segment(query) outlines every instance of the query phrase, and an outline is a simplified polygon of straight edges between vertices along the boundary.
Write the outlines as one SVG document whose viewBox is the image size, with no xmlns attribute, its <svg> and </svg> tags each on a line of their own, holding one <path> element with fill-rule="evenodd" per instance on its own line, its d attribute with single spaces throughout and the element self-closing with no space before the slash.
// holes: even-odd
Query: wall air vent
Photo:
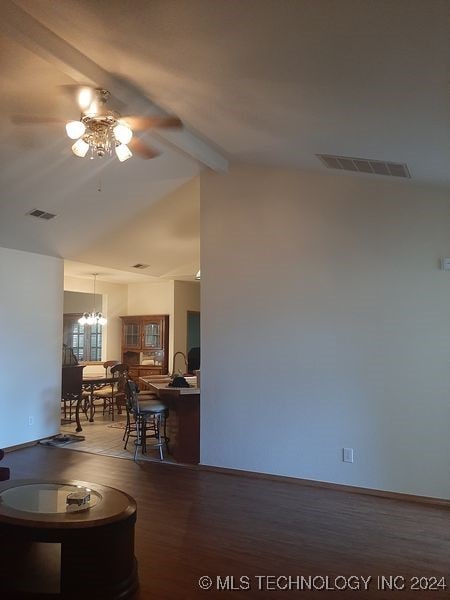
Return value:
<svg viewBox="0 0 450 600">
<path fill-rule="evenodd" d="M 321 154 L 316 155 L 327 168 L 369 174 L 390 176 L 406 178 L 411 178 L 409 170 L 406 164 L 402 163 L 398 163 L 369 159 L 348 157 L 333 155 Z"/>
<path fill-rule="evenodd" d="M 145 269 L 149 267 L 149 265 L 148 264 L 144 264 L 138 263 L 134 265 L 132 265 L 132 268 L 139 269 Z"/>
<path fill-rule="evenodd" d="M 43 220 L 50 220 L 56 217 L 56 215 L 51 213 L 46 212 L 38 209 L 34 209 L 29 212 L 26 214 Z"/>
</svg>

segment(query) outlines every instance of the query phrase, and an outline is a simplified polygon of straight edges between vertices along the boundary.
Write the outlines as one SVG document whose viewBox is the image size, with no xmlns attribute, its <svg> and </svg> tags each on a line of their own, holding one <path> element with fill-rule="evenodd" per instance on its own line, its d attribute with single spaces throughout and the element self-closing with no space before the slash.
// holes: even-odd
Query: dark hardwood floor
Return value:
<svg viewBox="0 0 450 600">
<path fill-rule="evenodd" d="M 137 500 L 136 554 L 139 566 L 140 599 L 175 600 L 206 598 L 319 598 L 327 594 L 336 598 L 427 598 L 439 600 L 450 597 L 449 590 L 420 591 L 420 586 L 433 586 L 433 579 L 422 579 L 417 592 L 412 590 L 412 577 L 446 577 L 446 585 L 450 586 L 450 512 L 448 508 L 324 489 L 295 483 L 267 481 L 148 462 L 140 464 L 127 460 L 39 446 L 8 453 L 3 463 L 11 468 L 12 478 L 56 477 L 91 481 L 119 488 L 132 495 Z M 345 585 L 343 579 L 334 579 L 338 576 L 372 577 L 367 591 L 320 590 L 322 579 L 314 579 L 315 592 L 297 592 L 296 580 L 279 579 L 278 586 L 291 586 L 292 591 L 277 589 L 275 581 L 261 576 L 329 576 L 328 587 Z M 198 579 L 206 575 L 212 577 L 215 586 L 220 575 L 224 586 L 233 584 L 225 576 L 234 576 L 234 586 L 251 589 L 200 591 Z M 377 576 L 404 576 L 405 590 L 388 592 L 377 589 Z M 397 587 L 401 587 L 402 579 L 396 579 Z"/>
</svg>

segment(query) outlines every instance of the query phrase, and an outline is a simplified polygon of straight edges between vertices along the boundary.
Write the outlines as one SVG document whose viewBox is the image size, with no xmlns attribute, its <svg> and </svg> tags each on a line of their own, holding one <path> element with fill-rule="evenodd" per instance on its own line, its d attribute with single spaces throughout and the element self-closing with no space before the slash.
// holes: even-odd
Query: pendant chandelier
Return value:
<svg viewBox="0 0 450 600">
<path fill-rule="evenodd" d="M 107 319 L 103 315 L 101 312 L 97 312 L 95 307 L 96 293 L 96 281 L 97 273 L 93 273 L 94 279 L 93 304 L 93 312 L 84 312 L 82 316 L 77 322 L 81 325 L 99 325 L 103 326 L 107 323 Z"/>
</svg>

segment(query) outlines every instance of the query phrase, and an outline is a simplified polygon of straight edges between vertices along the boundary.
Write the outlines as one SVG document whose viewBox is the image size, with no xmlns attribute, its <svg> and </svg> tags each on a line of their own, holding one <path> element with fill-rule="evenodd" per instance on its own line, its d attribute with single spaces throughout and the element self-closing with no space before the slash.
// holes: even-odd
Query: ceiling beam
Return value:
<svg viewBox="0 0 450 600">
<path fill-rule="evenodd" d="M 2 0 L 1 8 L 0 31 L 55 66 L 78 83 L 91 85 L 109 90 L 115 97 L 134 111 L 144 115 L 165 115 L 166 113 L 148 98 L 143 91 L 121 77 L 110 73 L 56 34 L 11 0 Z M 158 138 L 193 158 L 197 161 L 215 171 L 224 172 L 228 171 L 228 161 L 222 154 L 201 138 L 185 127 L 180 130 L 171 132 L 160 130 L 156 131 Z"/>
</svg>

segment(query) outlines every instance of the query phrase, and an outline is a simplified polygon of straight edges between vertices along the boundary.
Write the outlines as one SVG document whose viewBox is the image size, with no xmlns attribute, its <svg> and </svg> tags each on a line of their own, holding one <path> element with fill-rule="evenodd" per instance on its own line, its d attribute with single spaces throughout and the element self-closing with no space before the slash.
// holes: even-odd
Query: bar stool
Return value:
<svg viewBox="0 0 450 600">
<path fill-rule="evenodd" d="M 166 422 L 169 411 L 167 406 L 158 400 L 139 400 L 139 395 L 137 385 L 131 380 L 127 380 L 126 387 L 126 398 L 127 420 L 126 428 L 124 436 L 125 440 L 124 448 L 126 448 L 130 437 L 135 437 L 135 445 L 134 460 L 136 460 L 138 449 L 141 446 L 142 453 L 146 454 L 148 448 L 159 449 L 160 460 L 164 459 L 163 449 L 164 445 L 169 452 L 169 441 L 166 430 Z M 147 445 L 147 438 L 151 438 L 156 441 L 150 446 Z"/>
</svg>

